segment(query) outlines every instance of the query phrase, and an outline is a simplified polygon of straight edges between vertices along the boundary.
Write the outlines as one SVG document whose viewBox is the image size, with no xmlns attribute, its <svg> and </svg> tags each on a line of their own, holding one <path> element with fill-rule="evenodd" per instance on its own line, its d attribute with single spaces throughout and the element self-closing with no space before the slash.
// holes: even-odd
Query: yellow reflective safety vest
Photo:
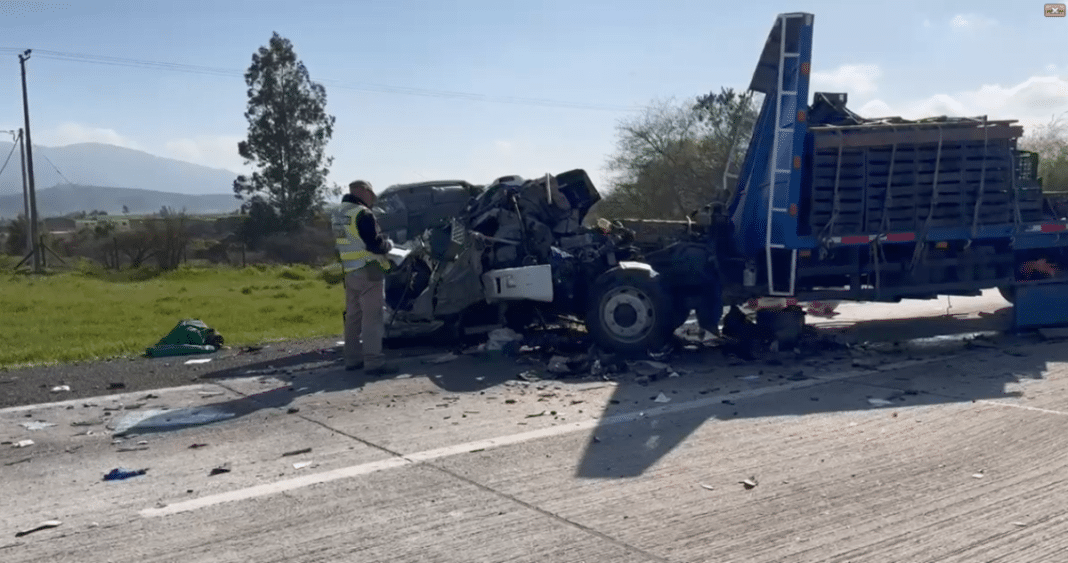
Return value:
<svg viewBox="0 0 1068 563">
<path fill-rule="evenodd" d="M 373 262 L 377 262 L 381 267 L 383 271 L 388 271 L 392 265 L 385 256 L 372 253 L 366 247 L 357 230 L 357 220 L 364 213 L 371 213 L 370 209 L 362 205 L 349 202 L 343 202 L 335 211 L 332 218 L 332 226 L 335 236 L 336 249 L 346 274 L 360 269 Z"/>
</svg>

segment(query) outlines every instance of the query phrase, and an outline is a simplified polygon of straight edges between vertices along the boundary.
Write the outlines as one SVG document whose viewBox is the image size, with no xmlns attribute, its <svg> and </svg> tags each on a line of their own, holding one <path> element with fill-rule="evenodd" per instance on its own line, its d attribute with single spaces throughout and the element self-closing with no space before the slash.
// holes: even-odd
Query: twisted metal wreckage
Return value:
<svg viewBox="0 0 1068 563">
<path fill-rule="evenodd" d="M 658 253 L 666 260 L 674 258 L 669 249 L 697 240 L 712 227 L 721 210 L 712 204 L 684 221 L 598 219 L 596 226 L 583 225 L 588 212 L 601 198 L 586 172 L 580 169 L 534 179 L 507 176 L 484 187 L 461 181 L 444 181 L 392 186 L 381 194 L 376 210 L 385 233 L 399 245 L 391 255 L 396 267 L 386 280 L 387 336 L 392 338 L 422 335 L 445 329 L 455 336 L 489 331 L 501 325 L 520 330 L 534 323 L 569 317 L 582 320 L 588 315 L 593 282 L 623 261 L 654 262 Z M 765 299 L 745 303 L 748 310 L 798 305 Z M 807 309 L 810 314 L 833 315 L 834 302 L 814 303 Z M 621 293 L 616 299 L 631 302 L 636 315 L 643 311 L 641 298 Z M 674 329 L 685 322 L 690 312 L 688 308 L 672 319 Z M 709 331 L 717 332 L 719 316 L 703 324 Z"/>
</svg>

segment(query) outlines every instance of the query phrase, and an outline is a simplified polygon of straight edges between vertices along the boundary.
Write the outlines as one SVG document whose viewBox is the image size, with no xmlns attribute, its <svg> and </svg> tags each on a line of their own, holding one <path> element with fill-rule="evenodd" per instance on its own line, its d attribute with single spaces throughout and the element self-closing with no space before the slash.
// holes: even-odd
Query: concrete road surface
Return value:
<svg viewBox="0 0 1068 563">
<path fill-rule="evenodd" d="M 515 360 L 465 357 L 439 365 L 408 357 L 401 376 L 376 381 L 335 369 L 269 376 L 228 378 L 193 386 L 0 410 L 0 561 L 96 562 L 203 561 L 677 562 L 1068 561 L 1068 457 L 1068 345 L 1035 337 L 1003 336 L 925 351 L 918 349 L 828 352 L 816 358 L 746 363 L 697 354 L 672 359 L 674 373 L 643 385 L 630 378 L 524 382 Z M 965 331 L 1004 320 L 1004 313 L 957 320 L 931 302 L 930 318 Z M 880 332 L 878 323 L 844 307 L 842 316 L 854 331 Z M 103 481 L 104 475 L 116 468 L 148 471 L 127 480 Z M 883 339 L 893 340 L 910 324 L 882 324 Z M 58 525 L 19 535 L 53 519 Z"/>
</svg>

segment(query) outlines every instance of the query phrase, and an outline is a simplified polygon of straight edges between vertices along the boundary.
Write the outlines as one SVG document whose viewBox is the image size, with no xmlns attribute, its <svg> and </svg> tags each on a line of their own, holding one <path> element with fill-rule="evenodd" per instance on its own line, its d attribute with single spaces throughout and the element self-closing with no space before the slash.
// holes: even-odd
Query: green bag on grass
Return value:
<svg viewBox="0 0 1068 563">
<path fill-rule="evenodd" d="M 146 355 L 150 357 L 159 357 L 211 353 L 217 351 L 223 344 L 223 337 L 214 330 L 198 319 L 181 320 L 174 329 L 154 346 L 147 348 Z"/>
</svg>

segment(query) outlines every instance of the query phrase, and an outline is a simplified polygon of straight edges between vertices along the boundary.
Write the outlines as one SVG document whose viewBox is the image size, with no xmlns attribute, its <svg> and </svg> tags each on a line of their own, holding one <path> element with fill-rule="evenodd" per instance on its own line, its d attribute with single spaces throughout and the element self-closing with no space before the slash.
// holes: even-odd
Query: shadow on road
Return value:
<svg viewBox="0 0 1068 563">
<path fill-rule="evenodd" d="M 421 347 L 387 350 L 387 358 L 401 368 L 398 375 L 381 377 L 369 376 L 360 371 L 349 372 L 343 369 L 339 347 L 293 355 L 207 373 L 200 378 L 215 381 L 224 386 L 227 379 L 246 378 L 260 376 L 274 378 L 285 384 L 268 390 L 226 401 L 190 408 L 147 411 L 124 417 L 125 423 L 116 428 L 116 435 L 143 434 L 172 431 L 238 419 L 261 410 L 286 408 L 299 397 L 321 393 L 358 390 L 370 382 L 388 379 L 422 377 L 451 392 L 477 392 L 512 380 L 528 367 L 518 363 L 516 359 L 502 356 L 460 357 L 451 362 L 435 364 L 432 360 L 445 354 L 444 350 Z"/>
<path fill-rule="evenodd" d="M 818 379 L 812 376 L 837 375 L 826 367 L 812 367 L 784 362 L 777 375 L 747 377 L 762 379 L 758 384 L 748 384 L 733 375 L 711 373 L 702 380 L 698 398 L 681 409 L 671 403 L 663 405 L 651 401 L 672 384 L 642 386 L 620 384 L 601 416 L 601 424 L 593 431 L 575 475 L 582 478 L 624 478 L 640 476 L 709 420 L 795 416 L 956 403 L 1016 397 L 1006 388 L 1013 383 L 1043 378 L 1050 362 L 1068 362 L 1068 346 L 1040 347 L 1041 357 L 1013 350 L 1019 345 L 1038 341 L 1034 335 L 1013 335 L 1006 332 L 1011 322 L 1011 307 L 994 312 L 968 316 L 950 315 L 912 319 L 866 321 L 839 327 L 825 322 L 818 332 L 824 335 L 836 334 L 847 342 L 867 342 L 867 360 L 884 358 L 892 364 L 910 359 L 936 358 L 981 346 L 987 352 L 1012 356 L 1011 367 L 969 373 L 958 370 L 913 368 L 910 372 L 888 370 L 861 374 L 875 366 L 846 368 L 859 374 L 848 383 Z M 699 369 L 707 354 L 672 362 L 675 369 Z M 849 359 L 854 352 L 848 349 L 817 354 L 824 359 Z M 753 361 L 751 371 L 770 370 L 766 361 Z M 971 340 L 975 333 L 995 333 L 994 339 Z M 632 416 L 644 407 L 646 416 Z"/>
<path fill-rule="evenodd" d="M 950 369 L 869 372 L 850 379 L 849 383 L 820 380 L 817 376 L 834 375 L 828 363 L 838 360 L 833 369 L 844 369 L 858 346 L 805 351 L 797 358 L 792 351 L 783 359 L 767 358 L 744 362 L 711 348 L 680 352 L 668 360 L 675 369 L 705 374 L 641 384 L 631 375 L 618 377 L 616 389 L 588 443 L 576 473 L 579 478 L 623 478 L 640 476 L 709 420 L 792 416 L 969 402 L 973 400 L 1011 398 L 1008 385 L 1025 380 L 1042 378 L 1049 362 L 1068 362 L 1068 347 L 1051 346 L 1036 348 L 1041 357 L 1013 351 L 1018 345 L 1038 341 L 1037 336 L 1008 334 L 1011 308 L 991 313 L 856 322 L 849 325 L 821 322 L 816 331 L 824 337 L 834 336 L 841 342 L 864 343 L 867 357 L 896 362 L 912 358 L 941 357 L 981 344 L 991 354 L 1013 354 L 1011 369 L 993 369 L 985 373 L 964 373 Z M 375 380 L 359 372 L 346 372 L 337 361 L 340 349 L 317 351 L 209 373 L 202 377 L 225 383 L 226 379 L 268 374 L 286 384 L 266 391 L 202 407 L 151 413 L 124 432 L 134 434 L 168 431 L 237 419 L 260 410 L 286 408 L 297 398 L 318 393 L 356 390 Z M 533 366 L 529 356 L 462 356 L 442 364 L 427 363 L 449 352 L 439 348 L 414 347 L 386 351 L 404 374 L 392 378 L 424 378 L 449 392 L 474 393 L 513 380 Z M 662 392 L 671 399 L 679 394 L 698 397 L 660 404 L 653 401 Z M 739 380 L 737 370 L 770 374 L 748 376 L 752 381 Z M 991 340 L 971 340 L 976 333 L 995 334 Z M 845 368 L 862 372 L 867 368 Z"/>
</svg>

